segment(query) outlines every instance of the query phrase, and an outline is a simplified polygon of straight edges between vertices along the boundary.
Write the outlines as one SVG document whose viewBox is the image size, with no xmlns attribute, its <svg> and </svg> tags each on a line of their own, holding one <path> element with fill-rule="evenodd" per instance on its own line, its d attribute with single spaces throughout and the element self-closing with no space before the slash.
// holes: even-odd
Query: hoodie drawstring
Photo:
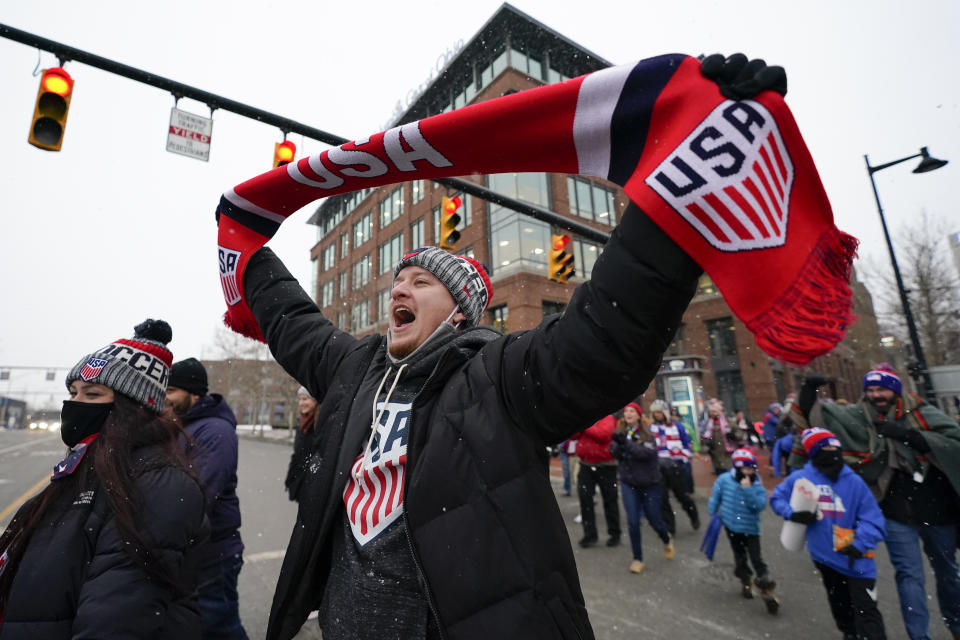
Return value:
<svg viewBox="0 0 960 640">
<path fill-rule="evenodd" d="M 387 407 L 391 396 L 398 382 L 402 372 L 408 365 L 403 363 L 399 368 L 395 377 L 388 391 L 383 405 L 378 414 L 377 409 L 377 400 L 392 369 L 389 366 L 379 385 L 374 397 L 372 405 L 372 415 L 371 432 L 364 453 L 361 469 L 367 465 L 372 442 L 377 432 L 377 428 L 379 421 Z"/>
</svg>

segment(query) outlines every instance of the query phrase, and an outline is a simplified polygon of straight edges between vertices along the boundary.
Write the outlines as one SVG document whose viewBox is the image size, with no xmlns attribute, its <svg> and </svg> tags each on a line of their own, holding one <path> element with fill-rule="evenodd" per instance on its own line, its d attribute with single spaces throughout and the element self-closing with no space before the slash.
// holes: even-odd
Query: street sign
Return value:
<svg viewBox="0 0 960 640">
<path fill-rule="evenodd" d="M 212 131 L 212 118 L 205 118 L 178 109 L 172 107 L 166 149 L 167 151 L 191 157 L 205 161 L 209 160 L 210 147 Z"/>
</svg>

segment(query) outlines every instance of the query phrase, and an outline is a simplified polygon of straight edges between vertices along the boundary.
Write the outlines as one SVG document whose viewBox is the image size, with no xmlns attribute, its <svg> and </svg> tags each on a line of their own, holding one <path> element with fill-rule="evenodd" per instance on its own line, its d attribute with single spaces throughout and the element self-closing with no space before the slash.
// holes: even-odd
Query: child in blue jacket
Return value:
<svg viewBox="0 0 960 640">
<path fill-rule="evenodd" d="M 708 511 L 711 515 L 718 514 L 727 534 L 735 560 L 734 573 L 742 582 L 742 595 L 746 598 L 753 598 L 753 574 L 748 563 L 752 564 L 756 575 L 756 583 L 769 613 L 776 614 L 780 605 L 774 593 L 776 583 L 770 578 L 767 566 L 762 557 L 760 541 L 761 530 L 760 513 L 766 506 L 767 499 L 766 492 L 757 473 L 757 459 L 751 450 L 742 448 L 734 451 L 731 457 L 733 465 L 732 469 L 719 475 L 714 484 L 708 504 Z"/>
<path fill-rule="evenodd" d="M 790 474 L 772 493 L 770 501 L 772 509 L 785 519 L 807 525 L 806 542 L 809 553 L 823 580 L 832 614 L 839 630 L 847 637 L 880 640 L 885 638 L 883 620 L 876 603 L 874 550 L 885 534 L 884 519 L 877 502 L 863 480 L 843 462 L 841 443 L 829 430 L 813 427 L 802 432 L 802 443 L 809 460 L 803 468 Z M 789 504 L 794 484 L 799 478 L 806 478 L 816 486 L 820 498 L 815 511 L 794 511 Z"/>
</svg>

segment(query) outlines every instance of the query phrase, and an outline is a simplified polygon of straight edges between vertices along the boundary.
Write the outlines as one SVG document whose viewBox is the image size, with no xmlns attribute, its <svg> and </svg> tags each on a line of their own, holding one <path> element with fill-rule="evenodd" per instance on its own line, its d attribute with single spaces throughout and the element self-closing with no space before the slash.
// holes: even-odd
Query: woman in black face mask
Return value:
<svg viewBox="0 0 960 640">
<path fill-rule="evenodd" d="M 66 377 L 70 399 L 64 402 L 61 417 L 61 437 L 70 450 L 54 470 L 48 487 L 21 507 L 0 540 L 0 640 L 86 637 L 199 638 L 200 621 L 192 598 L 196 588 L 198 551 L 207 534 L 202 490 L 188 470 L 176 442 L 177 426 L 164 414 L 165 390 L 173 355 L 165 348 L 172 335 L 168 324 L 149 319 L 135 328 L 134 339 L 120 339 L 81 359 Z"/>
</svg>

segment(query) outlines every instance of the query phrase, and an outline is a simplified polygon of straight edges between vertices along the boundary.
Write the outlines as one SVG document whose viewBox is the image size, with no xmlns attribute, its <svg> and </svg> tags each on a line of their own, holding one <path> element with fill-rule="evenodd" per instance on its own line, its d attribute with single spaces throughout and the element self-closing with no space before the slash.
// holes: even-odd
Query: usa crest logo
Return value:
<svg viewBox="0 0 960 640">
<path fill-rule="evenodd" d="M 241 252 L 218 246 L 219 267 L 221 284 L 225 300 L 228 305 L 232 306 L 241 301 L 242 297 L 240 293 L 237 278 L 237 267 Z"/>
<path fill-rule="evenodd" d="M 97 377 L 108 362 L 108 360 L 94 357 L 90 357 L 84 364 L 79 373 L 80 378 L 85 381 L 89 381 Z"/>
<path fill-rule="evenodd" d="M 645 182 L 716 249 L 731 252 L 778 247 L 786 242 L 790 196 L 794 178 L 794 166 L 772 114 L 760 103 L 753 101 L 728 101 L 717 106 L 679 146 L 646 178 Z"/>
</svg>

